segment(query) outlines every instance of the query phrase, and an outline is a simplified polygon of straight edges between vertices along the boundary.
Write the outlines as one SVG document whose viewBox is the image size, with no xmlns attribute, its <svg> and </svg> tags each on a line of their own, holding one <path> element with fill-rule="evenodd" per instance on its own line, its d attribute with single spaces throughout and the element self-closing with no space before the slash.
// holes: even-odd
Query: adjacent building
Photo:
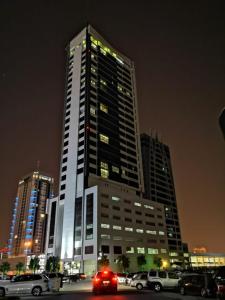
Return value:
<svg viewBox="0 0 225 300">
<path fill-rule="evenodd" d="M 10 256 L 17 256 L 34 254 L 37 255 L 44 253 L 45 241 L 46 217 L 46 207 L 47 199 L 53 197 L 53 178 L 46 175 L 38 171 L 35 171 L 24 177 L 19 181 L 17 193 L 13 210 L 12 223 L 11 222 L 9 243 L 8 247 Z"/>
<path fill-rule="evenodd" d="M 55 239 L 50 241 L 49 233 L 46 247 L 47 255 L 59 255 L 63 261 L 65 268 L 74 264 L 80 270 L 91 274 L 97 269 L 97 260 L 103 254 L 107 254 L 114 269 L 118 255 L 125 254 L 131 258 L 131 270 L 137 270 L 137 256 L 143 254 L 152 262 L 155 253 L 167 257 L 167 239 L 164 206 L 160 203 L 150 201 L 142 198 L 143 182 L 138 115 L 135 73 L 134 63 L 112 46 L 90 26 L 86 26 L 69 44 L 67 48 L 67 61 L 66 82 L 64 116 L 59 195 L 56 211 Z"/>
<path fill-rule="evenodd" d="M 192 268 L 197 268 L 208 267 L 206 268 L 215 267 L 225 266 L 225 254 L 223 253 L 207 253 L 203 252 L 205 253 L 190 253 L 190 264 Z"/>
<path fill-rule="evenodd" d="M 223 134 L 225 140 L 225 109 L 224 107 L 221 113 L 220 112 L 219 120 L 219 124 Z"/>
<path fill-rule="evenodd" d="M 183 251 L 181 235 L 175 191 L 169 147 L 160 141 L 157 137 L 153 137 L 146 134 L 141 134 L 141 146 L 143 166 L 144 182 L 144 197 L 153 201 L 164 205 L 165 209 L 165 215 L 167 230 L 168 244 L 170 252 L 170 260 L 171 264 L 180 265 L 183 260 Z"/>
</svg>

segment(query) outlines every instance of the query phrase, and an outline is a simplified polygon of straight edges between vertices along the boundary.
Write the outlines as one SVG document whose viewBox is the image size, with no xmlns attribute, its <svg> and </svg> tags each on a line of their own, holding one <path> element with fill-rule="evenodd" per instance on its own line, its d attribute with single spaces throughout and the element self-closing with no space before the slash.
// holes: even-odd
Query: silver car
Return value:
<svg viewBox="0 0 225 300">
<path fill-rule="evenodd" d="M 21 275 L 17 276 L 10 281 L 4 281 L 0 282 L 0 297 L 4 297 L 6 295 L 31 294 L 34 296 L 39 296 L 44 292 L 48 291 L 48 281 L 49 281 L 47 276 L 39 274 L 23 274 L 25 275 Z"/>
<path fill-rule="evenodd" d="M 131 288 L 132 287 L 136 287 L 138 290 L 142 290 L 144 288 L 148 288 L 148 281 L 147 274 L 145 273 L 140 273 L 133 277 L 130 283 Z"/>
<path fill-rule="evenodd" d="M 161 270 L 150 270 L 148 274 L 148 285 L 152 288 L 157 292 L 159 292 L 163 289 L 177 289 L 178 287 L 179 276 L 174 272 L 169 272 Z"/>
</svg>

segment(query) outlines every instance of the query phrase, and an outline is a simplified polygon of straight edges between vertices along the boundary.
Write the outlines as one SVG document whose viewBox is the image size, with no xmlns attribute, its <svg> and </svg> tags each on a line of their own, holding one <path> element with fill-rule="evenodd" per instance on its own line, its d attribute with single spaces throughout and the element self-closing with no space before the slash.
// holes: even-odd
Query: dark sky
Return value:
<svg viewBox="0 0 225 300">
<path fill-rule="evenodd" d="M 163 141 L 170 146 L 171 151 L 183 240 L 189 243 L 190 248 L 197 245 L 205 245 L 209 251 L 225 252 L 225 144 L 218 123 L 218 116 L 225 103 L 225 1 L 190 0 L 178 1 L 169 0 L 109 1 L 96 0 L 92 1 L 67 0 L 59 1 L 48 0 L 42 1 L 0 0 L 0 128 L 1 136 L 0 159 L 0 245 L 7 241 L 13 201 L 16 194 L 18 179 L 33 170 L 40 159 L 40 168 L 58 178 L 63 106 L 65 67 L 65 47 L 69 40 L 85 26 L 87 20 L 116 48 L 135 61 L 137 80 L 140 126 L 142 131 L 149 132 L 150 128 L 157 130 Z"/>
</svg>

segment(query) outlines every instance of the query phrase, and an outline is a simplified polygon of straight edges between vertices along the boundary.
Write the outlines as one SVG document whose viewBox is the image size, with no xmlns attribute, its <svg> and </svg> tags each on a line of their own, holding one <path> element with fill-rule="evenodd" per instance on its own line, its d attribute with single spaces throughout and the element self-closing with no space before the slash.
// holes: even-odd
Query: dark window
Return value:
<svg viewBox="0 0 225 300">
<path fill-rule="evenodd" d="M 119 211 L 120 209 L 120 207 L 116 206 L 111 207 L 115 210 Z"/>
<path fill-rule="evenodd" d="M 105 254 L 109 254 L 110 253 L 110 249 L 108 245 L 102 245 L 101 248 L 102 253 Z"/>
<path fill-rule="evenodd" d="M 157 272 L 155 271 L 150 271 L 149 274 L 150 277 L 155 277 L 157 274 Z"/>
<path fill-rule="evenodd" d="M 60 196 L 60 200 L 66 199 L 65 198 L 65 194 L 61 194 Z"/>
<path fill-rule="evenodd" d="M 114 254 L 122 254 L 122 247 L 120 246 L 114 246 Z"/>
<path fill-rule="evenodd" d="M 65 132 L 69 130 L 69 125 L 65 127 Z"/>
<path fill-rule="evenodd" d="M 63 155 L 67 154 L 68 153 L 68 149 L 64 149 L 63 151 Z"/>
<path fill-rule="evenodd" d="M 159 271 L 158 274 L 159 277 L 162 278 L 166 278 L 167 276 L 166 277 L 166 272 L 162 271 Z"/>
<path fill-rule="evenodd" d="M 64 147 L 68 146 L 69 142 L 70 141 L 65 141 L 64 143 Z"/>
<path fill-rule="evenodd" d="M 68 158 L 66 156 L 64 159 L 63 157 L 62 163 L 63 163 L 67 162 Z"/>
<path fill-rule="evenodd" d="M 93 193 L 88 195 L 87 194 L 86 205 L 86 239 L 93 239 Z"/>
<path fill-rule="evenodd" d="M 67 170 L 67 166 L 65 166 L 62 168 L 62 172 L 66 171 Z"/>
<path fill-rule="evenodd" d="M 80 198 L 76 198 L 75 203 L 75 241 L 80 241 L 81 239 L 81 227 L 82 211 L 82 197 L 78 197 Z M 80 254 L 76 254 L 76 255 L 80 255 L 81 253 Z M 76 249 L 75 247 L 75 251 L 76 253 Z M 77 249 L 79 249 L 78 247 Z"/>
<path fill-rule="evenodd" d="M 66 175 L 64 175 L 61 177 L 61 181 L 65 180 L 66 179 Z"/>
<path fill-rule="evenodd" d="M 93 254 L 94 250 L 94 247 L 92 246 L 85 246 L 85 254 Z"/>
<path fill-rule="evenodd" d="M 61 184 L 61 190 L 65 190 L 66 186 L 64 183 L 62 186 Z"/>
<path fill-rule="evenodd" d="M 67 133 L 64 135 L 64 139 L 68 138 L 69 137 L 69 133 Z"/>
<path fill-rule="evenodd" d="M 128 218 L 125 218 L 125 222 L 132 222 L 132 219 Z"/>
</svg>

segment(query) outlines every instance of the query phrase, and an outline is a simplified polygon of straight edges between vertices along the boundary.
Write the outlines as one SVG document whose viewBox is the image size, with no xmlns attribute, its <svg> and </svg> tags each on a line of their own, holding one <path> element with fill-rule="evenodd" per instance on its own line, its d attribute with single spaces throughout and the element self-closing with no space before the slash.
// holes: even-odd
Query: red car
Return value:
<svg viewBox="0 0 225 300">
<path fill-rule="evenodd" d="M 117 277 L 112 271 L 104 270 L 105 271 L 100 271 L 94 276 L 93 281 L 93 293 L 96 294 L 103 292 L 109 292 L 116 293 L 117 291 Z"/>
</svg>

